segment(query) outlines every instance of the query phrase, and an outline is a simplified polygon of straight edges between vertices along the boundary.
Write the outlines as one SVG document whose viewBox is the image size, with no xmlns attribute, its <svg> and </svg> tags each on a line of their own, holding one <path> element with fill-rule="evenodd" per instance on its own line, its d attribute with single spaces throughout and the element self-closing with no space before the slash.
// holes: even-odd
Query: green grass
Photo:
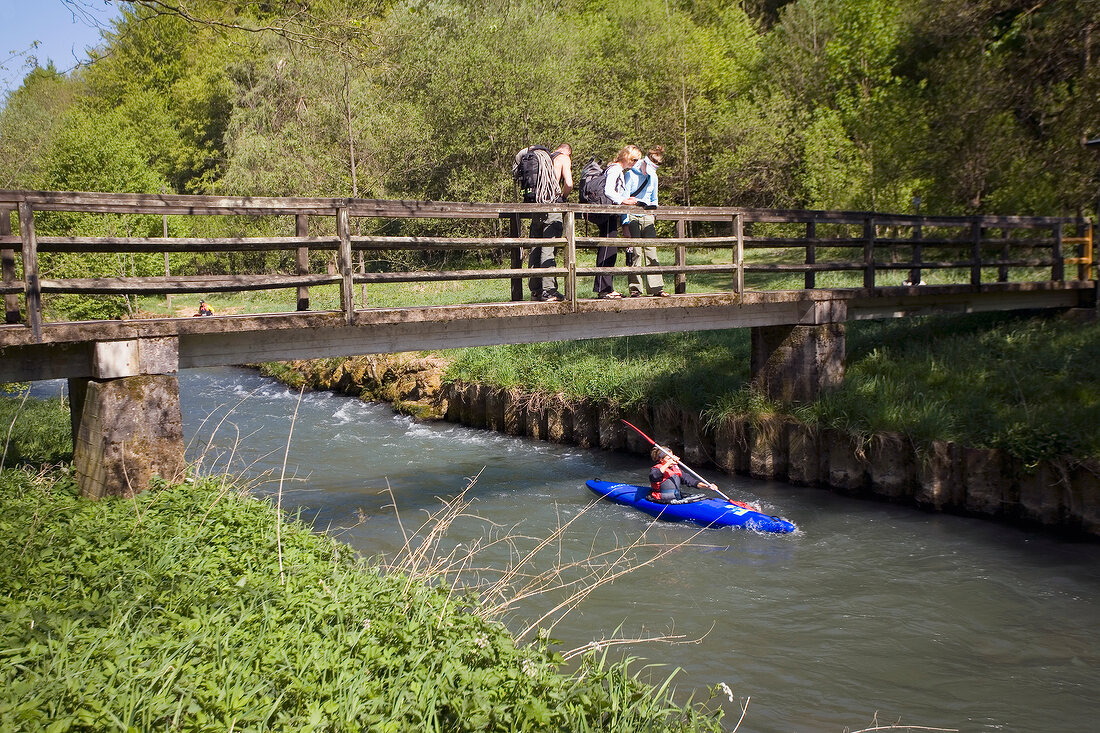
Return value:
<svg viewBox="0 0 1100 733">
<path fill-rule="evenodd" d="M 1100 322 L 1078 323 L 1067 319 L 988 314 L 971 316 L 875 322 L 849 326 L 849 361 L 844 385 L 802 411 L 809 419 L 859 432 L 898 431 L 922 441 L 946 439 L 977 447 L 996 447 L 1029 461 L 1059 456 L 1100 457 L 1100 378 L 1095 366 L 1100 358 Z"/>
<path fill-rule="evenodd" d="M 502 626 L 478 614 L 478 601 L 359 560 L 350 548 L 277 516 L 273 505 L 227 489 L 219 478 L 147 491 L 135 498 L 89 502 L 77 497 L 70 470 L 62 466 L 38 470 L 25 464 L 0 470 L 0 730 L 240 730 L 438 731 L 493 730 L 718 730 L 720 715 L 669 703 L 670 688 L 653 688 L 638 681 L 644 671 L 591 654 L 569 670 L 548 641 L 520 647 Z M 12 454 L 35 455 L 47 464 L 64 456 L 64 446 L 36 452 L 15 433 Z M 35 418 L 40 433 L 66 432 L 66 423 L 52 406 Z"/>
<path fill-rule="evenodd" d="M 20 466 L 39 467 L 61 461 L 71 461 L 73 451 L 68 402 L 59 398 L 45 400 L 25 399 L 21 396 L 8 397 L 0 396 L 0 442 L 4 447 L 0 451 L 0 466 L 9 467 Z"/>
<path fill-rule="evenodd" d="M 564 394 L 571 397 L 603 399 L 622 405 L 673 400 L 689 408 L 702 409 L 717 396 L 747 382 L 749 374 L 749 333 L 745 330 L 688 333 L 474 348 L 447 352 L 453 359 L 447 375 L 453 379 L 487 382 L 495 385 Z"/>
<path fill-rule="evenodd" d="M 984 314 L 980 315 L 848 323 L 847 332 L 848 357 L 845 383 L 810 405 L 793 411 L 796 416 L 814 424 L 843 428 L 854 433 L 901 432 L 920 442 L 951 439 L 973 447 L 998 447 L 1029 461 L 1069 454 L 1080 458 L 1100 456 L 1100 375 L 1094 365 L 1100 362 L 1100 325 L 1053 318 Z M 626 405 L 674 400 L 687 407 L 705 411 L 714 421 L 728 416 L 792 410 L 768 403 L 749 391 L 749 337 L 747 329 L 543 344 L 490 347 L 452 352 L 451 378 L 560 393 L 573 397 L 605 399 Z"/>
</svg>

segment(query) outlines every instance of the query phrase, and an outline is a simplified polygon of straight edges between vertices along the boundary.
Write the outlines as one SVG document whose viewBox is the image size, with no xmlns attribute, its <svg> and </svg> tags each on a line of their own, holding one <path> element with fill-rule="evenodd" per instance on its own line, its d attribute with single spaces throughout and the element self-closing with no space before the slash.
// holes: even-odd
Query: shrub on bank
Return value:
<svg viewBox="0 0 1100 733">
<path fill-rule="evenodd" d="M 356 558 L 349 547 L 310 532 L 304 524 L 280 521 L 270 503 L 220 489 L 213 480 L 147 492 L 135 498 L 89 502 L 78 497 L 68 472 L 7 468 L 0 472 L 0 634 L 3 662 L 0 673 L 0 730 L 559 730 L 718 729 L 720 715 L 677 706 L 635 678 L 624 665 L 589 656 L 571 675 L 563 670 L 560 656 L 544 644 L 519 647 L 504 628 L 467 612 L 474 601 L 382 571 Z"/>
</svg>

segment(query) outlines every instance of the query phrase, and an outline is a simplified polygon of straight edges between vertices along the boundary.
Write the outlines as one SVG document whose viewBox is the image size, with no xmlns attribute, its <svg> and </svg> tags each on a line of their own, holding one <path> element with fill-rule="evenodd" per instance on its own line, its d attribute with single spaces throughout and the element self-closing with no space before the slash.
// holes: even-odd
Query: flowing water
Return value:
<svg viewBox="0 0 1100 733">
<path fill-rule="evenodd" d="M 571 520 L 560 541 L 531 564 L 541 570 L 557 559 L 612 550 L 645 538 L 632 556 L 653 562 L 596 589 L 552 630 L 564 651 L 609 638 L 679 637 L 679 643 L 641 642 L 612 647 L 612 653 L 645 658 L 659 677 L 679 668 L 674 680 L 681 700 L 725 682 L 734 700 L 723 691 L 710 705 L 724 705 L 731 728 L 749 704 L 740 731 L 845 731 L 898 722 L 966 731 L 1096 730 L 1100 699 L 1100 545 L 1068 542 L 979 520 L 930 514 L 892 505 L 849 499 L 821 490 L 712 474 L 732 498 L 756 501 L 800 526 L 796 535 L 782 536 L 658 523 L 628 508 L 593 500 L 583 481 L 590 478 L 640 482 L 648 467 L 643 458 L 541 443 L 443 423 L 418 423 L 385 407 L 327 393 L 298 393 L 249 371 L 229 368 L 185 371 L 179 376 L 189 458 L 202 457 L 203 470 L 230 468 L 282 480 L 282 505 L 369 555 L 394 552 L 402 546 L 402 527 L 409 532 L 475 477 L 469 511 L 483 520 L 457 520 L 443 546 L 472 545 L 484 536 L 546 537 Z M 549 591 L 521 605 L 506 618 L 511 629 L 520 630 L 563 596 Z M 482 552 L 484 562 L 508 563 L 508 545 L 501 543 Z M 271 481 L 258 490 L 276 492 Z"/>
</svg>

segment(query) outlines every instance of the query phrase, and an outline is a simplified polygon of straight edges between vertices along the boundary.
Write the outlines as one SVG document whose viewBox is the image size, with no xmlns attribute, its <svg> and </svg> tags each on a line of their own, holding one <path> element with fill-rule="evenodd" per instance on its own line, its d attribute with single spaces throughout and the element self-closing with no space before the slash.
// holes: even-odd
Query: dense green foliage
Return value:
<svg viewBox="0 0 1100 733">
<path fill-rule="evenodd" d="M 0 463 L 2 467 L 23 466 L 36 468 L 60 461 L 71 460 L 73 449 L 71 431 L 69 427 L 69 410 L 67 402 L 61 399 L 25 399 L 21 396 L 0 396 L 0 438 L 3 442 L 3 449 L 0 453 L 5 457 Z"/>
<path fill-rule="evenodd" d="M 663 190 L 667 202 L 908 211 L 919 194 L 924 212 L 1074 214 L 1094 206 L 1096 159 L 1080 143 L 1100 133 L 1099 0 L 1039 4 L 1014 0 L 807 0 L 729 3 L 712 0 L 641 0 L 626 6 L 601 0 L 483 2 L 472 0 L 321 0 L 309 3 L 225 3 L 212 0 L 131 0 L 86 67 L 64 77 L 50 67 L 33 70 L 5 102 L 0 117 L 0 156 L 7 161 L 0 187 L 313 195 L 489 201 L 513 200 L 509 171 L 514 150 L 530 142 L 571 141 L 580 162 L 594 155 L 606 159 L 625 142 L 668 147 Z"/>
<path fill-rule="evenodd" d="M 473 612 L 477 602 L 359 561 L 348 547 L 311 532 L 304 524 L 280 520 L 271 504 L 223 489 L 215 479 L 149 491 L 132 500 L 85 501 L 77 497 L 71 476 L 64 468 L 43 472 L 7 465 L 0 475 L 0 729 L 5 730 L 567 730 L 717 730 L 718 718 L 668 703 L 662 693 L 639 682 L 626 666 L 589 655 L 572 673 L 563 671 L 560 656 L 542 642 L 520 648 L 503 627 Z M 55 404 L 27 420 L 9 452 L 45 462 L 63 457 L 63 447 L 36 450 L 27 432 L 68 432 Z"/>
<path fill-rule="evenodd" d="M 50 65 L 33 69 L 0 109 L 0 188 L 356 197 L 500 202 L 516 200 L 510 170 L 515 150 L 530 143 L 573 143 L 576 174 L 589 156 L 608 160 L 623 143 L 664 144 L 663 203 L 895 211 L 1069 215 L 1093 213 L 1097 183 L 1095 155 L 1081 143 L 1100 134 L 1100 55 L 1096 49 L 1100 0 L 1036 4 L 1013 0 L 745 0 L 642 0 L 625 6 L 600 0 L 416 0 L 318 0 L 314 2 L 227 3 L 210 0 L 128 0 L 86 66 L 64 75 Z M 140 255 L 44 253 L 39 264 L 42 278 L 172 275 L 293 271 L 292 252 Z M 285 217 L 134 217 L 44 214 L 35 220 L 39 234 L 117 236 L 235 236 L 288 235 L 294 223 Z M 130 298 L 47 294 L 44 303 L 50 320 L 132 316 L 138 309 Z M 503 234 L 504 222 L 356 220 L 355 233 L 452 234 L 478 227 Z M 363 266 L 370 270 L 440 268 L 446 253 L 381 252 Z M 313 250 L 311 270 L 322 272 L 332 254 Z M 313 234 L 331 234 L 332 222 L 313 216 Z"/>
<path fill-rule="evenodd" d="M 847 327 L 848 356 L 845 382 L 810 405 L 793 410 L 794 416 L 817 425 L 841 428 L 860 435 L 899 431 L 920 443 L 950 439 L 974 447 L 998 447 L 1028 461 L 1061 456 L 1100 457 L 1100 377 L 1094 367 L 1100 357 L 1100 324 L 1002 315 L 979 315 L 849 323 Z M 448 374 L 453 378 L 610 401 L 620 404 L 658 404 L 666 400 L 705 412 L 715 421 L 727 416 L 793 411 L 790 406 L 770 404 L 748 388 L 750 355 L 747 330 L 459 350 Z"/>
</svg>

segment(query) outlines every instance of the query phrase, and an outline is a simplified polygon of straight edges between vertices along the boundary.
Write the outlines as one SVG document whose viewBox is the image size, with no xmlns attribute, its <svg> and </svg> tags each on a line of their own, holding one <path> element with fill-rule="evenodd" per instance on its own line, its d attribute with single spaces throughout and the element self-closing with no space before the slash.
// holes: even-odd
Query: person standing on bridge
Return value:
<svg viewBox="0 0 1100 733">
<path fill-rule="evenodd" d="M 573 189 L 571 166 L 572 147 L 567 143 L 562 143 L 549 156 L 549 166 L 539 165 L 539 182 L 533 191 L 535 203 L 563 203 Z M 530 232 L 532 238 L 560 238 L 563 233 L 563 213 L 548 213 L 533 215 Z M 556 278 L 532 277 L 528 280 L 532 301 L 564 301 L 565 297 L 558 291 Z M 556 268 L 556 248 L 552 246 L 534 246 L 529 253 L 529 269 Z M 525 148 L 516 157 L 523 155 L 529 149 Z"/>
<path fill-rule="evenodd" d="M 647 213 L 630 213 L 623 216 L 623 234 L 631 239 L 656 237 L 655 216 L 647 211 L 656 208 L 658 196 L 658 181 L 657 170 L 663 159 L 664 147 L 659 145 L 648 150 L 646 157 L 624 173 L 625 190 L 630 191 Z M 653 268 L 659 266 L 656 247 L 633 246 L 626 249 L 626 266 L 644 263 L 645 268 Z M 665 290 L 662 277 L 658 272 L 645 274 L 645 291 L 649 296 L 666 297 L 670 294 Z M 628 278 L 630 297 L 638 297 L 643 294 L 642 275 L 630 274 Z"/>
<path fill-rule="evenodd" d="M 606 168 L 604 191 L 605 196 L 616 205 L 635 205 L 638 200 L 627 191 L 623 173 L 640 161 L 642 157 L 641 149 L 632 144 L 621 149 L 612 163 Z M 613 288 L 613 275 L 596 275 L 594 282 L 594 291 L 599 299 L 617 299 L 623 296 Z M 618 246 L 600 246 L 597 250 L 596 267 L 614 267 L 617 258 Z M 599 228 L 601 237 L 612 237 L 618 232 L 620 216 L 608 216 L 600 220 Z"/>
</svg>

